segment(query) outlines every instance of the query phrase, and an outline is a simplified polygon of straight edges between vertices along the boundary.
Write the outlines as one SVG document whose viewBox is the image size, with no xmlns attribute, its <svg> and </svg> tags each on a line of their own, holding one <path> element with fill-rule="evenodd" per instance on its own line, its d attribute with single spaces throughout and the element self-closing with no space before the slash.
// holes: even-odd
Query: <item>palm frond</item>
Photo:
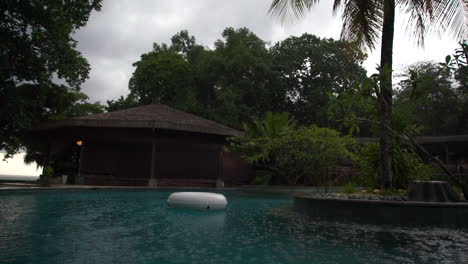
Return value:
<svg viewBox="0 0 468 264">
<path fill-rule="evenodd" d="M 333 14 L 336 14 L 338 10 L 342 3 L 342 0 L 335 0 L 333 6 Z"/>
<path fill-rule="evenodd" d="M 414 36 L 419 47 L 420 46 L 424 46 L 424 39 L 427 32 L 429 28 L 430 21 L 433 16 L 433 0 L 398 0 L 397 5 L 409 16 L 406 30 L 412 33 Z"/>
<path fill-rule="evenodd" d="M 424 39 L 427 34 L 436 31 L 448 32 L 454 37 L 458 39 L 466 39 L 468 32 L 468 16 L 467 18 L 468 6 L 465 0 L 398 0 L 397 5 L 405 12 L 409 15 L 409 22 L 407 28 L 407 30 L 413 33 L 419 46 L 424 46 Z"/>
<path fill-rule="evenodd" d="M 344 4 L 344 10 L 342 16 L 343 22 L 343 26 L 341 34 L 341 39 L 352 42 L 356 42 L 362 47 L 367 47 L 373 50 L 379 39 L 383 24 L 383 1 L 375 0 L 347 0 Z"/>
<path fill-rule="evenodd" d="M 439 26 L 441 30 L 449 30 L 452 36 L 460 40 L 468 38 L 468 5 L 467 1 L 463 0 L 434 0 L 434 16 L 432 20 L 432 26 L 436 28 Z"/>
<path fill-rule="evenodd" d="M 313 5 L 319 2 L 319 0 L 273 0 L 269 10 L 269 13 L 279 21 L 286 25 L 291 25 L 296 23 L 302 18 L 303 18 Z"/>
</svg>

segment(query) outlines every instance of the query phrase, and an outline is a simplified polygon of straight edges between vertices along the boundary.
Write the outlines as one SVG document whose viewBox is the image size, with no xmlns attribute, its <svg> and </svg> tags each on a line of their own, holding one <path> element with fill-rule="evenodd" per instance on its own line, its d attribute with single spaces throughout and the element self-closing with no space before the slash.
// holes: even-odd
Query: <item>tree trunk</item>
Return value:
<svg viewBox="0 0 468 264">
<path fill-rule="evenodd" d="M 380 68 L 381 66 L 380 85 L 381 90 L 380 103 L 380 110 L 379 108 L 381 125 L 380 132 L 380 183 L 383 188 L 393 188 L 392 169 L 392 143 L 391 132 L 386 127 L 386 126 L 391 128 L 392 112 L 392 60 L 394 31 L 395 9 L 395 0 L 384 0 L 384 14 L 382 34 L 381 57 Z"/>
</svg>

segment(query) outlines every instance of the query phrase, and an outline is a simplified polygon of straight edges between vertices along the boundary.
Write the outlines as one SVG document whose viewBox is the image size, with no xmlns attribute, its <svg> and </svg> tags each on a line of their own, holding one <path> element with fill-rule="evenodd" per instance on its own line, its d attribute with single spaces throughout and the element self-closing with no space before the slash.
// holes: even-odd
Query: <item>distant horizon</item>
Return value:
<svg viewBox="0 0 468 264">
<path fill-rule="evenodd" d="M 40 178 L 38 177 L 40 176 L 30 175 L 16 175 L 0 174 L 0 181 L 34 181 Z"/>
<path fill-rule="evenodd" d="M 10 158 L 5 161 L 3 160 L 5 154 L 2 152 L 0 152 L 0 175 L 17 176 L 29 176 L 38 177 L 43 172 L 41 167 L 38 168 L 36 163 L 27 164 L 26 165 L 24 161 L 25 153 L 20 153 L 16 154 L 11 158 Z"/>
<path fill-rule="evenodd" d="M 39 178 L 41 176 L 39 175 L 35 175 L 19 174 L 10 174 L 0 173 L 0 177 L 5 176 L 12 176 L 27 177 L 35 177 Z"/>
</svg>

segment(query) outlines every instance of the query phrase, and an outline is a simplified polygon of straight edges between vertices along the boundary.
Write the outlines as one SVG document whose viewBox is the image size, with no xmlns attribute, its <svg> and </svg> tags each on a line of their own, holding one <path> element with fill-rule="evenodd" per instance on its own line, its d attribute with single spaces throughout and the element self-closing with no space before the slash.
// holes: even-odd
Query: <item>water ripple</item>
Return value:
<svg viewBox="0 0 468 264">
<path fill-rule="evenodd" d="M 233 192 L 224 192 L 229 201 L 228 210 L 221 212 L 198 212 L 169 209 L 165 204 L 169 192 L 159 191 L 40 191 L 36 192 L 13 192 L 0 194 L 0 263 L 68 263 L 72 264 L 87 263 L 292 263 L 468 263 L 468 231 L 444 228 L 363 225 L 337 222 L 315 221 L 288 209 L 293 201 L 283 198 L 259 197 Z"/>
</svg>

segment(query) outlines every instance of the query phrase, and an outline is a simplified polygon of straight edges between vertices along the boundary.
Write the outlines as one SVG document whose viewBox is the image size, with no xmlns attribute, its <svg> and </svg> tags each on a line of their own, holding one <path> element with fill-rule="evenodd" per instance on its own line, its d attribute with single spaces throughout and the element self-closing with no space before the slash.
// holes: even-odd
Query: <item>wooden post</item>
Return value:
<svg viewBox="0 0 468 264">
<path fill-rule="evenodd" d="M 223 168 L 223 157 L 222 146 L 221 146 L 218 153 L 218 173 L 217 177 L 216 186 L 218 188 L 224 188 L 224 184 L 223 173 L 222 174 Z"/>
<path fill-rule="evenodd" d="M 150 173 L 150 178 L 148 183 L 148 187 L 157 187 L 156 168 L 156 143 L 154 137 L 152 140 L 151 163 L 150 168 L 151 166 Z"/>
<path fill-rule="evenodd" d="M 81 174 L 83 161 L 84 153 L 85 149 L 86 141 L 82 139 L 81 142 L 82 145 L 79 146 L 80 150 L 79 151 L 78 166 L 77 181 L 74 183 L 77 184 L 81 185 L 85 184 L 84 178 Z"/>
</svg>

